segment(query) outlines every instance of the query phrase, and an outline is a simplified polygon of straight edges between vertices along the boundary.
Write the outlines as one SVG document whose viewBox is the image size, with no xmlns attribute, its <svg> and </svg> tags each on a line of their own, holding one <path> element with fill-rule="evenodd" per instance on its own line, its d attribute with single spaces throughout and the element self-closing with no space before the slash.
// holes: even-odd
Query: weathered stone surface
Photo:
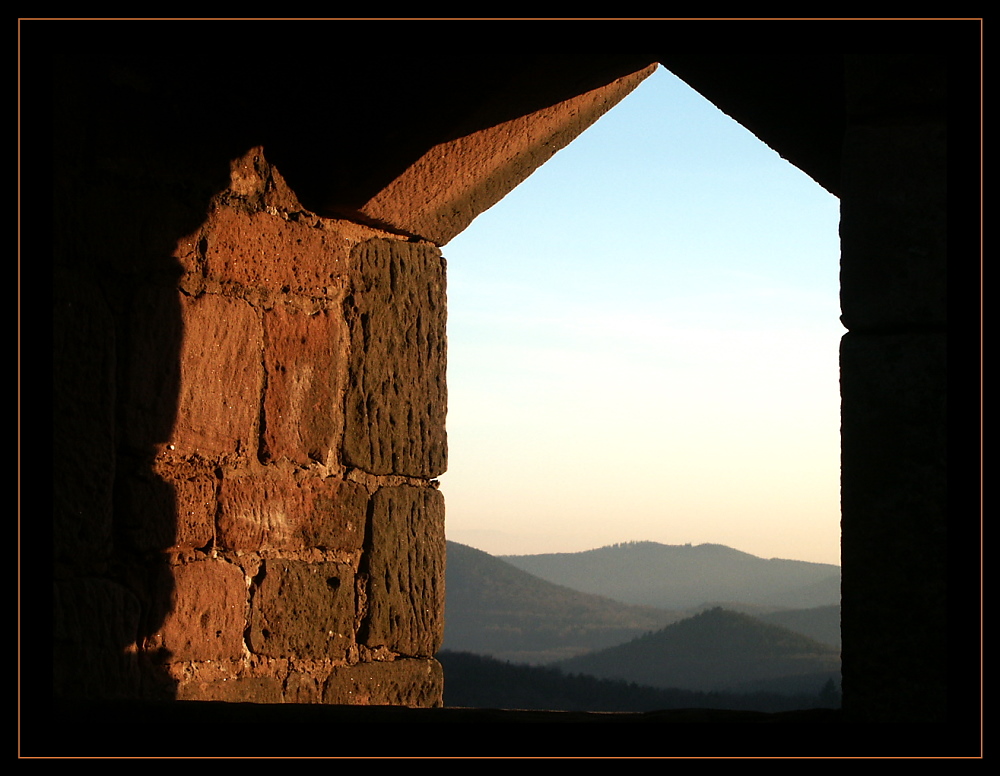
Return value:
<svg viewBox="0 0 1000 776">
<path fill-rule="evenodd" d="M 278 678 L 266 676 L 239 676 L 210 681 L 196 680 L 179 682 L 176 691 L 176 700 L 219 701 L 234 703 L 280 703 L 284 701 L 282 681 Z"/>
<path fill-rule="evenodd" d="M 442 494 L 435 489 L 402 486 L 381 489 L 373 495 L 372 526 L 372 543 L 368 560 L 369 585 L 367 597 L 368 615 L 362 641 L 370 647 L 384 646 L 397 653 L 412 656 L 430 656 L 438 652 L 443 638 L 443 618 L 445 595 L 445 561 L 444 500 Z"/>
<path fill-rule="evenodd" d="M 215 535 L 215 515 L 217 507 L 217 495 L 218 483 L 217 478 L 206 476 L 168 481 L 174 492 L 176 523 L 176 537 L 172 548 L 201 548 L 211 543 Z"/>
<path fill-rule="evenodd" d="M 293 671 L 288 674 L 284 684 L 284 702 L 289 703 L 323 703 L 323 689 L 324 681 L 313 672 Z"/>
<path fill-rule="evenodd" d="M 292 560 L 272 559 L 265 561 L 252 601 L 249 644 L 252 652 L 269 657 L 286 657 L 346 659 L 347 651 L 354 643 L 355 602 L 354 571 L 349 565 L 330 562 L 311 563 Z"/>
<path fill-rule="evenodd" d="M 302 221 L 265 211 L 249 212 L 229 207 L 220 207 L 212 214 L 204 232 L 205 279 L 277 293 L 289 293 L 311 297 L 337 297 L 343 290 L 346 277 L 349 244 L 339 232 L 326 230 L 320 221 L 303 217 Z"/>
<path fill-rule="evenodd" d="M 150 288 L 135 292 L 128 324 L 128 351 L 126 355 L 125 428 L 130 445 L 143 451 L 162 444 L 176 455 L 246 457 L 256 447 L 263 372 L 261 364 L 262 336 L 259 314 L 243 301 L 207 294 L 192 299 L 174 289 Z"/>
<path fill-rule="evenodd" d="M 352 255 L 354 270 L 354 291 L 344 304 L 352 342 L 346 406 L 345 463 L 372 473 L 433 477 L 447 469 L 446 410 L 446 309 L 444 263 L 436 247 L 379 238 L 359 245 Z"/>
<path fill-rule="evenodd" d="M 155 550 L 201 548 L 210 543 L 215 535 L 216 492 L 218 485 L 217 479 L 207 474 L 191 476 L 166 476 L 147 471 L 121 477 L 119 488 L 121 502 L 126 508 L 121 518 L 121 527 L 135 547 L 144 551 Z"/>
<path fill-rule="evenodd" d="M 421 236 L 443 246 L 469 225 L 475 217 L 499 201 L 559 150 L 567 145 L 627 95 L 655 70 L 655 64 L 606 85 L 551 106 L 435 145 L 361 208 L 362 215 L 407 233 Z"/>
<path fill-rule="evenodd" d="M 246 623 L 247 601 L 246 585 L 243 572 L 239 567 L 221 560 L 205 560 L 173 567 L 174 604 L 158 631 L 149 641 L 152 647 L 166 650 L 168 661 L 196 661 L 238 659 L 243 655 L 243 632 Z"/>
<path fill-rule="evenodd" d="M 434 659 L 418 660 L 406 659 L 389 662 L 372 662 L 334 668 L 324 687 L 323 702 L 329 704 L 354 705 L 393 705 L 415 707 L 439 707 L 443 705 L 443 671 L 441 665 Z"/>
<path fill-rule="evenodd" d="M 312 316 L 280 305 L 264 312 L 266 390 L 264 401 L 264 425 L 260 455 L 264 461 L 286 458 L 297 463 L 306 464 L 313 461 L 335 466 L 343 429 L 343 394 L 346 383 L 348 351 L 348 334 L 340 310 L 315 312 Z"/>
<path fill-rule="evenodd" d="M 179 453 L 244 457 L 256 451 L 263 371 L 261 366 L 262 338 L 259 313 L 242 301 L 207 294 L 194 299 L 180 296 L 184 335 L 180 356 L 180 377 L 175 425 L 169 441 Z"/>
<path fill-rule="evenodd" d="M 219 547 L 247 551 L 267 549 L 299 550 L 310 548 L 353 551 L 360 550 L 364 537 L 368 494 L 360 484 L 332 478 L 310 478 L 297 481 L 290 478 L 264 476 L 226 477 L 222 483 L 220 496 L 221 508 L 219 519 Z"/>
</svg>

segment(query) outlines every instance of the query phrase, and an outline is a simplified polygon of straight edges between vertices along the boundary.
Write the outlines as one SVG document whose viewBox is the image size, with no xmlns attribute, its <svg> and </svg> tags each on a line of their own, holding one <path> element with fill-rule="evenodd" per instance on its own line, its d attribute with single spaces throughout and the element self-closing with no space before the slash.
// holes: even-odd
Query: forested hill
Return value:
<svg viewBox="0 0 1000 776">
<path fill-rule="evenodd" d="M 782 627 L 766 623 L 744 614 L 715 608 L 620 645 L 563 661 L 555 665 L 567 673 L 581 673 L 603 678 L 618 679 L 656 687 L 698 690 L 721 690 L 738 687 L 763 686 L 772 681 L 779 681 L 786 689 L 794 687 L 797 679 L 803 688 L 819 687 L 828 678 L 839 678 L 840 663 L 838 650 Z"/>
<path fill-rule="evenodd" d="M 585 675 L 569 675 L 554 667 L 518 665 L 471 653 L 443 651 L 437 655 L 445 670 L 444 701 L 446 706 L 461 707 L 535 709 L 583 711 L 636 712 L 669 709 L 691 709 L 702 708 L 777 712 L 797 709 L 838 708 L 840 702 L 838 682 L 821 683 L 798 694 L 761 691 L 733 693 L 711 693 L 677 689 L 653 688 L 619 680 L 601 679 Z"/>
</svg>

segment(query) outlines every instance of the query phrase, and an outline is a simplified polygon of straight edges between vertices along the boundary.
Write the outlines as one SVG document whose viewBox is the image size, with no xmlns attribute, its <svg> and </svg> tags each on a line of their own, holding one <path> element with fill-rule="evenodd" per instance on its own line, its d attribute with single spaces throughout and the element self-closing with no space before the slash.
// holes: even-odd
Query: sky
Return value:
<svg viewBox="0 0 1000 776">
<path fill-rule="evenodd" d="M 619 542 L 718 543 L 761 556 L 840 564 L 838 346 L 844 330 L 839 320 L 839 201 L 662 67 L 631 94 L 442 249 L 448 263 L 449 471 L 442 476 L 448 538 L 497 555 L 581 551 Z"/>
</svg>

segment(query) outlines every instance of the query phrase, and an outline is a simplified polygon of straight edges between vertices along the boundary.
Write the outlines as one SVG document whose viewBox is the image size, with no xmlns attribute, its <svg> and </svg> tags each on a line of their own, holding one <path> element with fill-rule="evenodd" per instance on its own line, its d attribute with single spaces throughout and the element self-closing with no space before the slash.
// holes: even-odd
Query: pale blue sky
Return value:
<svg viewBox="0 0 1000 776">
<path fill-rule="evenodd" d="M 839 563 L 839 401 L 838 200 L 661 67 L 628 97 L 444 248 L 449 274 L 449 471 L 441 478 L 447 506 L 447 537 L 496 554 L 578 551 L 620 541 L 649 540 L 671 544 L 717 542 L 761 556 Z"/>
</svg>

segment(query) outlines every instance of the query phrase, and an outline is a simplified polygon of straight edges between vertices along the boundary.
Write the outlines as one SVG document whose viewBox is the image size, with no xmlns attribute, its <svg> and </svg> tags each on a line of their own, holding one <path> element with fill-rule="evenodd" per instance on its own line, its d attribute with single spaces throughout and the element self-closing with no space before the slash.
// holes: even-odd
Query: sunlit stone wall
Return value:
<svg viewBox="0 0 1000 776">
<path fill-rule="evenodd" d="M 202 224 L 176 239 L 170 256 L 157 257 L 162 277 L 108 268 L 92 289 L 62 284 L 60 312 L 97 365 L 105 364 L 97 381 L 83 366 L 65 390 L 82 391 L 93 401 L 95 417 L 72 419 L 92 426 L 100 454 L 115 463 L 112 477 L 97 471 L 103 504 L 89 531 L 59 533 L 63 559 L 56 584 L 57 692 L 70 696 L 133 696 L 207 700 L 432 706 L 441 704 L 442 668 L 433 658 L 444 630 L 444 503 L 433 478 L 445 470 L 445 273 L 440 251 L 431 244 L 308 213 L 257 147 L 232 163 L 227 186 L 211 198 Z M 67 486 L 66 499 L 93 512 L 92 494 Z M 136 197 L 165 183 L 148 175 L 133 184 Z M 119 418 L 115 439 L 100 425 Z"/>
</svg>

